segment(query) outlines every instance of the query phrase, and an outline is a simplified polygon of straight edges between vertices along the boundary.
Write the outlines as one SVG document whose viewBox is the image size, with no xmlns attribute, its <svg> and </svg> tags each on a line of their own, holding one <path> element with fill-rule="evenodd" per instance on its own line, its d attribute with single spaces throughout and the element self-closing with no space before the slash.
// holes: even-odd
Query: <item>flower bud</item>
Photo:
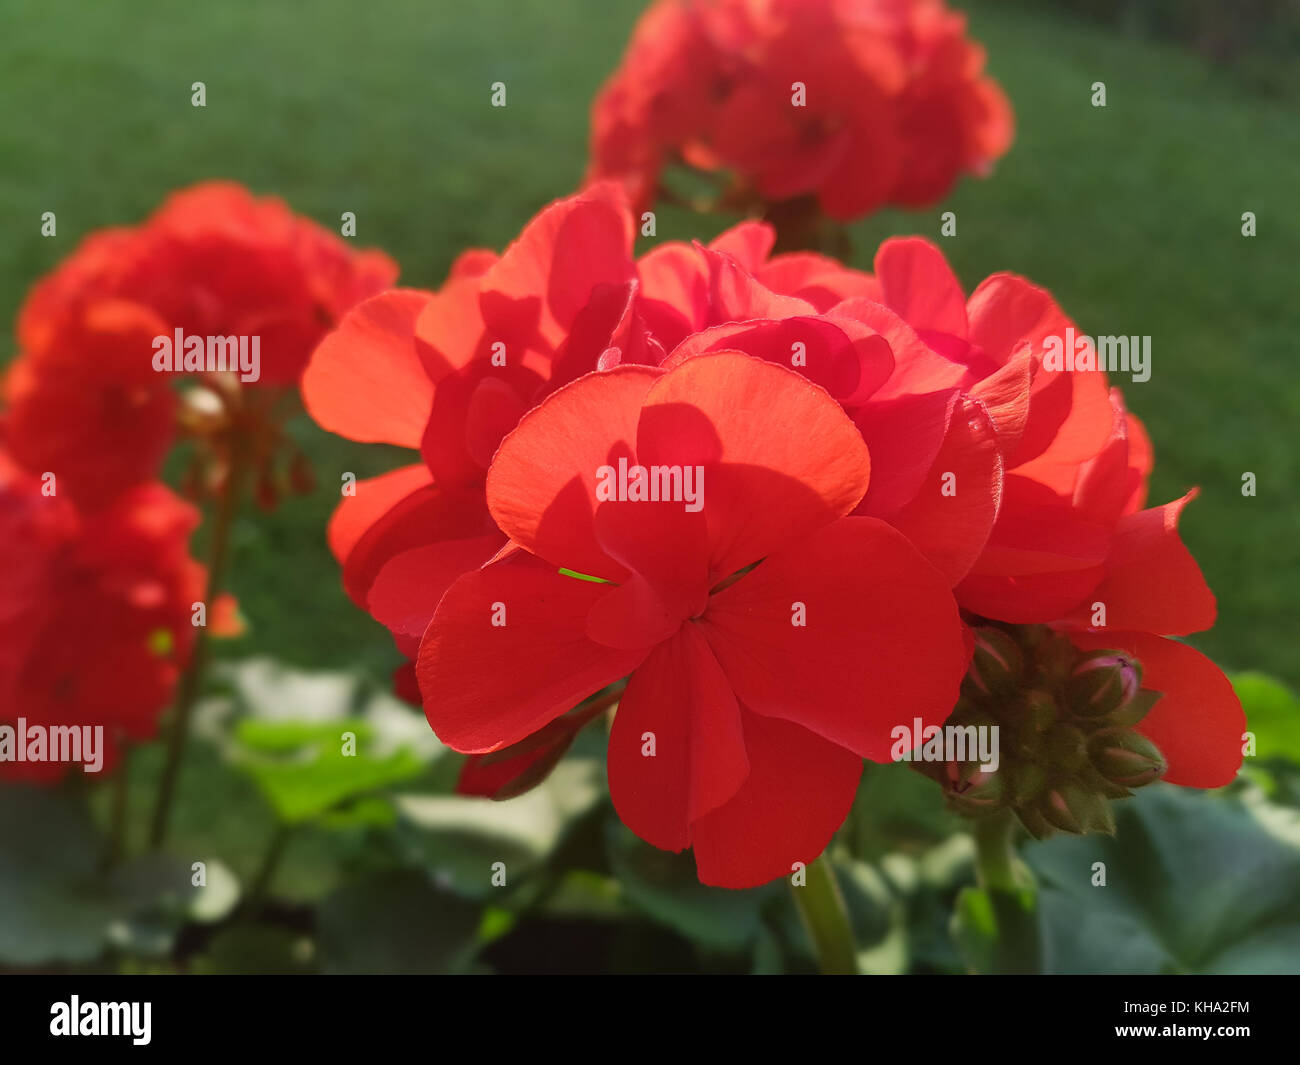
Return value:
<svg viewBox="0 0 1300 1065">
<path fill-rule="evenodd" d="M 952 808 L 961 813 L 972 815 L 983 813 L 994 807 L 1001 805 L 1003 794 L 1003 781 L 998 773 L 988 774 L 978 771 L 973 779 L 974 786 L 961 783 L 954 784 L 945 793 Z"/>
<path fill-rule="evenodd" d="M 1114 833 L 1114 821 L 1108 800 L 1103 797 L 1089 792 L 1072 780 L 1067 780 L 1047 792 L 1036 808 L 1046 821 L 1058 829 L 1075 834 L 1094 832 Z"/>
<path fill-rule="evenodd" d="M 1019 684 L 1023 671 L 1023 655 L 1013 638 L 1002 630 L 987 625 L 973 628 L 974 650 L 967 676 L 970 688 L 977 697 L 1013 691 Z"/>
<path fill-rule="evenodd" d="M 1090 790 L 1111 799 L 1119 799 L 1131 797 L 1133 793 L 1129 788 L 1108 779 L 1088 760 L 1075 771 L 1077 779 Z"/>
<path fill-rule="evenodd" d="M 1077 662 L 1066 685 L 1065 698 L 1070 709 L 1079 716 L 1087 718 L 1101 718 L 1119 709 L 1135 697 L 1141 685 L 1141 667 L 1128 655 L 1120 651 L 1103 650 L 1090 653 Z"/>
<path fill-rule="evenodd" d="M 1105 778 L 1119 785 L 1130 788 L 1140 787 L 1157 779 L 1167 770 L 1167 764 L 1158 748 L 1145 736 L 1127 728 L 1109 728 L 1094 734 L 1089 745 L 1089 755 L 1092 763 Z"/>
<path fill-rule="evenodd" d="M 1055 827 L 1042 816 L 1035 807 L 1030 806 L 1016 808 L 1015 812 L 1021 823 L 1033 838 L 1041 840 L 1051 837 L 1056 831 Z"/>
<path fill-rule="evenodd" d="M 994 774 L 981 769 L 980 763 L 973 761 L 958 761 L 954 759 L 946 762 L 946 775 L 951 790 L 961 793 L 973 788 L 977 788 L 992 778 Z"/>
</svg>

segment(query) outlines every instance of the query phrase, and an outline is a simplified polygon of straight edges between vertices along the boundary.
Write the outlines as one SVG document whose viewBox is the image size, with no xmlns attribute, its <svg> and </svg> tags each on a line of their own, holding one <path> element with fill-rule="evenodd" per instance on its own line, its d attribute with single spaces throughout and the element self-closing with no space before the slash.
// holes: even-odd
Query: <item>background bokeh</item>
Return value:
<svg viewBox="0 0 1300 1065">
<path fill-rule="evenodd" d="M 988 181 L 965 180 L 945 202 L 922 212 L 886 211 L 853 227 L 853 265 L 868 269 L 876 244 L 891 234 L 938 236 L 940 211 L 956 211 L 959 234 L 940 243 L 968 289 L 993 271 L 1014 270 L 1048 287 L 1085 332 L 1152 335 L 1153 371 L 1149 383 L 1119 382 L 1156 444 L 1153 503 L 1202 487 L 1181 528 L 1220 602 L 1217 627 L 1191 640 L 1229 671 L 1254 669 L 1300 686 L 1300 496 L 1296 495 L 1300 314 L 1295 265 L 1299 241 L 1300 116 L 1295 13 L 1286 3 L 1266 7 L 1260 28 L 1225 46 L 1196 22 L 1200 5 L 1048 3 L 960 2 L 1017 112 L 1017 142 Z M 337 231 L 342 211 L 357 213 L 357 243 L 385 248 L 401 265 L 404 286 L 438 286 L 454 256 L 469 246 L 503 247 L 543 204 L 574 189 L 585 167 L 588 104 L 618 58 L 642 5 L 636 0 L 371 0 L 238 0 L 181 6 L 167 1 L 1 0 L 0 27 L 0 319 L 10 323 L 29 286 L 95 228 L 141 220 L 173 189 L 216 176 L 238 180 Z M 302 670 L 359 670 L 379 693 L 399 659 L 385 631 L 346 600 L 322 534 L 344 470 L 367 477 L 396 465 L 392 453 L 330 437 L 299 416 L 292 431 L 316 465 L 319 489 L 268 514 L 249 511 L 235 526 L 232 585 L 250 629 L 219 648 L 232 667 L 255 653 Z M 213 846 L 247 880 L 277 828 L 254 792 L 218 788 L 219 756 L 198 744 L 184 782 L 178 832 L 197 846 Z M 303 834 L 277 876 L 287 899 L 316 901 L 384 859 L 371 839 Z M 689 932 L 621 946 L 642 968 L 687 966 Z M 662 208 L 657 239 L 708 238 L 734 221 Z M 556 917 L 507 969 L 551 957 L 549 935 L 578 957 L 587 932 Z M 132 804 L 146 810 L 158 759 L 144 751 L 134 777 Z M 1183 799 L 1160 792 L 1144 806 L 1181 818 Z M 40 237 L 41 212 L 57 212 L 58 237 Z M 508 84 L 508 107 L 489 107 L 492 82 Z M 207 108 L 190 106 L 191 82 L 207 83 Z M 451 924 L 495 919 L 470 904 Z M 1241 236 L 1242 212 L 1257 214 L 1258 237 Z M 1241 496 L 1244 471 L 1258 476 L 1258 496 Z M 1095 81 L 1106 83 L 1107 107 L 1090 106 Z M 0 363 L 13 355 L 12 330 L 0 337 Z M 265 968 L 286 965 L 273 944 Z M 370 697 L 351 692 L 350 712 Z M 584 906 L 604 890 L 592 882 Z"/>
</svg>

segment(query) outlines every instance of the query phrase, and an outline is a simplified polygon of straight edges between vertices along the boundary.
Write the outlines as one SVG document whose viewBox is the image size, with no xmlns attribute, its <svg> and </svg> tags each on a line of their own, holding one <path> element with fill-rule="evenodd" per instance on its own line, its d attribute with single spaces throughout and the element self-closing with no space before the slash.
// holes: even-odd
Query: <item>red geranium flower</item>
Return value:
<svg viewBox="0 0 1300 1065">
<path fill-rule="evenodd" d="M 847 297 L 864 291 L 856 277 L 820 279 L 827 269 L 820 257 L 782 256 L 769 263 L 774 287 L 786 280 L 801 293 L 791 297 L 758 282 L 753 274 L 766 269 L 774 234 L 769 226 L 745 222 L 706 247 L 666 241 L 635 261 L 629 206 L 613 187 L 601 186 L 558 202 L 543 211 L 500 258 L 488 251 L 467 251 L 437 294 L 395 290 L 358 305 L 316 351 L 303 379 L 304 404 L 321 426 L 356 440 L 419 447 L 423 461 L 359 484 L 337 510 L 328 533 L 350 596 L 389 628 L 402 652 L 412 657 L 437 599 L 456 577 L 493 557 L 507 542 L 488 514 L 484 490 L 486 469 L 500 441 L 527 409 L 582 373 L 629 363 L 658 364 L 672 351 L 674 363 L 706 349 L 737 348 L 790 365 L 792 343 L 802 343 L 804 371 L 852 409 L 866 402 L 892 371 L 892 351 L 881 330 L 924 348 L 895 314 L 876 304 L 867 320 L 821 318 L 817 307 L 837 285 Z M 963 554 L 972 558 L 986 536 L 996 505 L 985 500 L 982 512 L 959 520 L 935 495 L 918 501 L 911 516 L 897 517 L 905 502 L 890 461 L 882 466 L 860 513 L 906 521 L 942 567 L 949 565 L 942 540 L 970 541 Z M 951 396 L 925 422 L 901 427 L 911 444 L 894 444 L 918 482 L 927 476 L 946 438 L 968 435 Z M 520 772 L 557 756 L 583 721 L 579 712 L 520 753 Z M 510 769 L 497 757 L 481 778 L 471 764 L 460 784 L 475 793 L 494 793 Z M 404 666 L 395 678 L 399 692 L 419 703 L 414 675 Z M 985 447 L 978 458 L 986 477 L 996 476 L 997 449 Z M 418 573 L 420 602 L 408 601 Z"/>
<path fill-rule="evenodd" d="M 489 512 L 514 547 L 503 559 L 458 578 L 441 599 L 423 637 L 417 669 L 429 720 L 443 741 L 464 752 L 493 752 L 532 736 L 587 697 L 630 673 L 609 740 L 610 788 L 619 815 L 643 838 L 664 850 L 693 847 L 703 882 L 742 888 L 765 882 L 820 854 L 853 802 L 863 757 L 887 760 L 892 726 L 917 717 L 936 723 L 950 710 L 966 661 L 962 628 L 947 582 L 896 530 L 870 518 L 846 517 L 868 486 L 869 459 L 859 433 L 830 396 L 790 371 L 732 351 L 693 358 L 669 370 L 627 365 L 583 377 L 545 400 L 501 443 L 487 478 Z M 621 465 L 699 476 L 698 510 L 686 499 L 604 499 L 601 468 Z M 433 565 L 426 581 L 412 565 L 407 586 L 411 607 L 443 576 Z"/>
<path fill-rule="evenodd" d="M 1042 338 L 1070 325 L 1048 293 L 1018 278 L 1000 274 L 980 287 L 969 305 L 939 252 L 920 240 L 886 242 L 873 277 L 812 252 L 770 256 L 774 231 L 764 223 L 742 223 L 707 247 L 666 242 L 634 261 L 628 205 L 604 185 L 547 207 L 500 259 L 488 251 L 466 252 L 439 293 L 390 292 L 359 306 L 321 346 L 304 378 L 305 404 L 322 425 L 356 439 L 421 447 L 423 461 L 362 484 L 337 512 L 329 533 L 351 595 L 392 631 L 401 651 L 412 657 L 440 598 L 456 580 L 509 548 L 484 496 L 491 457 L 522 413 L 584 373 L 637 364 L 673 370 L 712 352 L 736 350 L 800 372 L 841 404 L 869 449 L 873 476 L 853 513 L 885 521 L 903 534 L 948 580 L 973 616 L 1086 627 L 1088 595 L 1102 588 L 1118 604 L 1126 570 L 1159 560 L 1174 591 L 1163 594 L 1165 618 L 1134 620 L 1133 605 L 1158 599 L 1139 590 L 1115 616 L 1125 628 L 1177 634 L 1208 624 L 1204 584 L 1172 527 L 1180 503 L 1156 518 L 1141 509 L 1151 457 L 1139 424 L 1122 410 L 1102 374 L 1052 370 L 1043 364 Z M 541 778 L 601 703 L 583 702 L 513 745 L 471 757 L 458 786 L 466 793 L 506 796 Z M 419 703 L 416 674 L 407 664 L 396 675 L 398 691 Z M 1227 706 L 1218 720 L 1236 720 Z"/>
<path fill-rule="evenodd" d="M 631 216 L 626 201 L 610 187 L 597 187 L 547 207 L 499 259 L 492 252 L 467 251 L 437 294 L 394 290 L 357 306 L 320 346 L 303 378 L 304 405 L 321 425 L 353 439 L 419 447 L 424 461 L 359 484 L 337 511 L 328 531 L 350 595 L 390 629 L 402 653 L 413 657 L 438 599 L 457 577 L 491 559 L 507 542 L 487 511 L 484 480 L 492 454 L 523 412 L 581 373 L 628 363 L 676 365 L 704 352 L 737 348 L 782 365 L 795 366 L 843 404 L 880 458 L 858 514 L 886 519 L 905 533 L 956 584 L 981 550 L 995 516 L 1002 466 L 991 421 L 978 402 L 952 388 L 938 396 L 875 398 L 895 367 L 895 353 L 923 358 L 929 351 L 896 313 L 862 297 L 879 294 L 877 282 L 821 256 L 802 254 L 768 258 L 775 234 L 765 223 L 743 223 L 706 247 L 666 241 L 633 261 Z M 470 760 L 458 785 L 466 793 L 504 795 L 545 774 L 590 716 L 586 707 L 580 707 L 516 749 Z M 956 502 L 942 495 L 937 479 L 955 466 L 968 490 Z M 404 665 L 394 679 L 399 692 L 416 704 L 421 701 L 413 670 Z"/>
<path fill-rule="evenodd" d="M 826 215 L 847 221 L 888 203 L 916 206 L 938 201 L 962 172 L 983 173 L 1010 145 L 1013 124 L 1010 107 L 996 83 L 980 75 L 984 51 L 965 37 L 965 17 L 950 10 L 939 0 L 657 0 L 638 23 L 620 67 L 593 104 L 590 177 L 622 179 L 639 207 L 653 202 L 663 165 L 678 159 L 704 171 L 730 169 L 746 192 L 769 204 L 814 195 Z"/>
<path fill-rule="evenodd" d="M 79 506 L 92 511 L 109 505 L 124 492 L 155 477 L 176 435 L 177 395 L 171 379 L 153 371 L 149 359 L 153 337 L 168 332 L 167 324 L 142 305 L 119 301 L 100 301 L 69 315 L 59 323 L 58 337 L 39 358 L 21 357 L 14 361 L 5 380 L 4 437 L 12 458 L 30 471 L 56 474 L 56 490 L 77 501 Z"/>
<path fill-rule="evenodd" d="M 353 252 L 343 241 L 272 199 L 258 200 L 237 184 L 212 181 L 175 194 L 141 227 L 109 229 L 93 235 L 35 288 L 18 315 L 19 355 L 7 374 L 5 442 L 14 459 L 33 473 L 53 472 L 82 509 L 107 506 L 124 490 L 155 477 L 176 433 L 177 410 L 173 374 L 154 371 L 155 337 L 258 337 L 259 357 L 255 387 L 292 385 L 315 344 L 350 305 L 393 282 L 396 266 L 380 252 Z"/>
<path fill-rule="evenodd" d="M 111 767 L 123 739 L 150 739 L 194 644 L 192 605 L 203 598 L 206 571 L 188 555 L 187 543 L 199 520 L 198 511 L 156 483 L 137 486 L 106 508 L 86 516 L 60 495 L 43 495 L 41 481 L 22 472 L 0 451 L 0 548 L 8 562 L 0 575 L 0 721 L 13 725 L 21 716 L 30 725 L 53 726 L 103 725 L 107 767 Z M 68 765 L 41 762 L 5 763 L 0 768 L 6 775 L 51 779 L 62 775 Z M 206 621 L 218 631 L 233 631 L 232 602 L 225 598 Z"/>
<path fill-rule="evenodd" d="M 170 326 L 198 336 L 261 335 L 261 385 L 293 384 L 319 338 L 351 305 L 393 283 L 398 269 L 389 257 L 378 251 L 355 252 L 341 239 L 272 198 L 257 198 L 239 184 L 212 180 L 174 194 L 140 227 L 111 229 L 92 235 L 57 269 L 35 287 L 19 314 L 18 333 L 20 350 L 37 358 L 57 342 L 65 318 L 100 300 L 130 301 L 153 311 Z"/>
</svg>

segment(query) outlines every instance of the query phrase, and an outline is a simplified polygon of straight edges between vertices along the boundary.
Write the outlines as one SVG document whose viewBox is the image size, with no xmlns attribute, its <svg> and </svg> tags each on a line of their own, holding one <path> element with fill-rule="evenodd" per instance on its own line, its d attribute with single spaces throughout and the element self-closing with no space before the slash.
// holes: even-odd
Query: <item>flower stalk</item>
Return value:
<svg viewBox="0 0 1300 1065">
<path fill-rule="evenodd" d="M 231 435 L 230 455 L 225 477 L 218 497 L 207 563 L 207 580 L 204 598 L 204 625 L 198 629 L 189 662 L 178 684 L 174 719 L 169 737 L 166 760 L 152 817 L 149 840 L 151 848 L 159 849 L 165 842 L 193 712 L 208 659 L 209 629 L 215 604 L 223 589 L 229 559 L 230 537 L 247 473 L 245 455 L 237 429 Z"/>
<path fill-rule="evenodd" d="M 973 820 L 972 828 L 976 851 L 975 864 L 978 885 L 987 895 L 991 905 L 996 937 L 991 952 L 988 971 L 994 973 L 1035 973 L 1041 971 L 1041 951 L 1036 891 L 1031 875 L 1017 857 L 1014 842 L 1017 829 L 1016 817 L 1010 809 L 1000 809 Z"/>
<path fill-rule="evenodd" d="M 856 952 L 852 929 L 843 898 L 828 859 L 824 855 L 806 866 L 806 882 L 802 886 L 792 885 L 794 900 L 817 957 L 819 970 L 824 975 L 853 975 L 857 973 Z"/>
</svg>

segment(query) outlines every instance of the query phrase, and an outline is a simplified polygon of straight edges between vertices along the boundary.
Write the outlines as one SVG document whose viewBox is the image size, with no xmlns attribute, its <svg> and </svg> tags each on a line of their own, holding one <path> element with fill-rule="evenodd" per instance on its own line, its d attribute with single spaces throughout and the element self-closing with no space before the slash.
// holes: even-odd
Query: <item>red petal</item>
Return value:
<svg viewBox="0 0 1300 1065">
<path fill-rule="evenodd" d="M 482 499 L 477 493 L 455 494 L 442 491 L 435 485 L 429 484 L 408 494 L 391 507 L 362 534 L 346 557 L 343 574 L 345 589 L 354 602 L 365 607 L 371 585 L 380 570 L 387 562 L 401 552 L 436 541 L 474 537 L 489 531 L 491 523 Z"/>
<path fill-rule="evenodd" d="M 899 398 L 968 387 L 970 374 L 967 367 L 930 348 L 900 316 L 883 304 L 869 299 L 854 298 L 835 305 L 827 314 L 833 319 L 847 318 L 866 325 L 886 339 L 890 346 L 894 360 L 894 372 L 872 399 Z"/>
<path fill-rule="evenodd" d="M 700 465 L 704 467 L 703 504 L 708 523 L 712 580 L 725 577 L 851 510 L 867 487 L 870 464 L 860 433 L 828 394 L 792 371 L 739 353 L 720 353 L 689 359 L 659 379 L 647 394 L 639 428 L 636 453 L 642 465 Z"/>
<path fill-rule="evenodd" d="M 640 285 L 638 309 L 655 336 L 669 348 L 704 326 L 708 314 L 709 292 L 708 270 L 701 252 L 697 247 L 678 243 L 664 243 L 651 250 L 639 260 L 637 266 Z"/>
<path fill-rule="evenodd" d="M 997 430 L 999 447 L 1004 458 L 1009 461 L 1018 450 L 1030 413 L 1034 363 L 1029 351 L 1023 348 L 1019 354 L 1013 356 L 996 372 L 974 384 L 970 390 L 971 395 L 985 404 Z"/>
<path fill-rule="evenodd" d="M 804 300 L 772 292 L 743 270 L 735 260 L 726 255 L 710 249 L 700 249 L 708 265 L 709 275 L 709 309 L 704 326 L 741 320 L 764 319 L 778 319 L 815 313 L 811 304 Z"/>
<path fill-rule="evenodd" d="M 872 461 L 871 481 L 866 495 L 855 512 L 888 519 L 915 498 L 930 471 L 947 435 L 953 407 L 957 400 L 956 392 L 949 390 L 880 400 L 875 398 L 854 412 L 854 420 L 865 442 Z"/>
<path fill-rule="evenodd" d="M 417 448 L 432 406 L 433 387 L 416 351 L 414 339 L 416 319 L 430 299 L 425 293 L 397 289 L 372 298 L 352 308 L 316 349 L 303 374 L 301 387 L 304 404 L 314 420 L 327 430 L 360 442 L 379 442 Z"/>
<path fill-rule="evenodd" d="M 504 254 L 481 278 L 481 308 L 489 333 L 509 346 L 534 347 L 555 350 L 564 339 L 565 333 L 597 284 L 629 280 L 635 276 L 627 218 L 605 198 L 588 192 L 553 203 L 534 218 Z"/>
<path fill-rule="evenodd" d="M 456 793 L 502 800 L 525 793 L 547 778 L 583 727 L 606 709 L 606 699 L 592 700 L 557 719 L 517 744 L 489 754 L 468 756 L 457 779 Z"/>
<path fill-rule="evenodd" d="M 889 521 L 908 538 L 917 549 L 955 585 L 969 572 L 988 540 L 998 512 L 1002 489 L 1003 468 L 998 435 L 988 412 L 979 401 L 968 397 L 958 400 L 944 442 L 926 480 L 913 500 Z"/>
<path fill-rule="evenodd" d="M 528 406 L 510 385 L 496 377 L 486 377 L 479 381 L 470 397 L 466 412 L 465 439 L 466 450 L 476 463 L 485 469 L 489 466 L 497 448 L 504 436 L 516 426 Z"/>
<path fill-rule="evenodd" d="M 774 257 L 756 273 L 758 280 L 774 292 L 796 296 L 812 303 L 821 314 L 845 300 L 859 298 L 880 301 L 883 296 L 878 280 L 868 274 L 845 267 L 838 260 L 813 252 L 793 252 Z"/>
<path fill-rule="evenodd" d="M 756 275 L 768 257 L 776 239 L 775 229 L 767 223 L 755 221 L 745 221 L 725 231 L 708 245 L 711 249 L 728 254 L 737 261 L 744 270 L 751 274 Z"/>
<path fill-rule="evenodd" d="M 403 653 L 412 656 L 417 653 L 420 639 L 447 588 L 462 575 L 482 567 L 502 546 L 505 538 L 497 533 L 471 538 L 442 541 L 401 552 L 388 561 L 379 571 L 368 592 L 367 608 L 374 618 L 390 630 Z"/>
<path fill-rule="evenodd" d="M 952 710 L 965 664 L 961 621 L 946 580 L 896 531 L 876 519 L 854 517 L 835 522 L 767 559 L 712 598 L 700 625 L 742 703 L 755 712 L 796 722 L 826 739 L 879 762 L 889 758 L 891 728 L 920 716 L 926 723 L 941 724 Z M 804 626 L 796 625 L 796 604 L 803 604 Z"/>
<path fill-rule="evenodd" d="M 744 737 L 750 772 L 739 792 L 724 806 L 693 824 L 692 841 L 700 881 L 709 885 L 737 889 L 753 887 L 791 873 L 794 862 L 810 863 L 821 854 L 851 808 L 863 766 L 860 757 L 794 724 L 742 710 Z"/>
<path fill-rule="evenodd" d="M 368 529 L 403 498 L 431 483 L 429 472 L 421 463 L 396 469 L 376 477 L 356 482 L 354 495 L 344 496 L 330 519 L 327 529 L 327 537 L 330 548 L 338 562 L 343 563 L 355 544 Z"/>
<path fill-rule="evenodd" d="M 585 635 L 587 613 L 609 586 L 560 575 L 528 555 L 519 560 L 496 564 L 461 577 L 447 590 L 421 642 L 416 671 L 427 717 L 437 736 L 451 748 L 467 753 L 486 753 L 519 742 L 596 692 L 631 672 L 645 658 L 645 652 L 619 651 L 596 644 Z M 505 624 L 493 625 L 494 616 Z"/>
<path fill-rule="evenodd" d="M 608 749 L 610 796 L 621 819 L 641 838 L 662 849 L 680 851 L 690 843 L 690 823 L 711 812 L 736 794 L 749 771 L 739 709 L 731 689 L 704 639 L 693 625 L 685 625 L 676 637 L 658 646 L 631 677 L 616 714 Z M 644 754 L 653 740 L 653 756 Z"/>
<path fill-rule="evenodd" d="M 601 545 L 612 559 L 626 567 L 633 575 L 596 605 L 589 618 L 588 631 L 593 638 L 610 646 L 630 648 L 649 646 L 671 636 L 685 619 L 698 615 L 706 606 L 710 584 L 706 516 L 703 511 L 688 512 L 680 501 L 627 501 L 602 502 L 596 512 L 596 532 Z"/>
<path fill-rule="evenodd" d="M 894 367 L 893 354 L 886 339 L 863 324 L 850 319 L 799 316 L 777 320 L 754 320 L 720 325 L 693 334 L 674 349 L 662 365 L 669 369 L 698 354 L 735 349 L 797 371 L 826 390 L 843 406 L 855 406 L 866 401 L 888 379 Z"/>
<path fill-rule="evenodd" d="M 968 328 L 965 297 L 960 285 L 940 250 L 924 238 L 892 238 L 882 244 L 875 257 L 874 269 L 883 289 L 884 303 L 901 316 L 919 334 L 942 333 L 965 340 L 968 335 Z"/>
<path fill-rule="evenodd" d="M 1180 499 L 1160 507 L 1150 508 L 1119 519 L 1105 563 L 1105 576 L 1090 599 L 1106 604 L 1106 620 L 1109 627 L 1146 631 L 1167 635 L 1182 635 L 1210 628 L 1216 615 L 1216 602 L 1197 564 L 1178 534 L 1178 521 L 1184 507 L 1198 494 L 1195 488 Z M 1082 609 L 1078 618 L 1085 620 L 1091 609 Z"/>
<path fill-rule="evenodd" d="M 559 567 L 611 580 L 622 579 L 626 569 L 609 559 L 596 538 L 593 522 L 599 468 L 633 454 L 642 401 L 662 370 L 629 364 L 586 376 L 558 390 L 527 414 L 502 442 L 487 477 L 487 500 L 495 521 L 511 540 Z"/>
</svg>

